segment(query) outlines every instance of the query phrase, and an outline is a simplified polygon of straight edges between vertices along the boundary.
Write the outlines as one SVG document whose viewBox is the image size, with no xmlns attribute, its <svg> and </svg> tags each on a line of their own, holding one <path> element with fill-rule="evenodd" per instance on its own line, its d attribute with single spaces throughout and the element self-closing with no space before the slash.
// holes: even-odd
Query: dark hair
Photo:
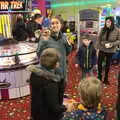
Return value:
<svg viewBox="0 0 120 120">
<path fill-rule="evenodd" d="M 85 39 L 92 40 L 92 35 L 90 35 L 86 33 L 84 34 L 80 37 L 81 40 Z"/>
<path fill-rule="evenodd" d="M 42 53 L 40 57 L 40 64 L 45 67 L 49 69 L 54 69 L 55 66 L 59 59 L 59 52 L 54 48 L 49 48 L 45 49 Z"/>
<path fill-rule="evenodd" d="M 111 22 L 110 31 L 113 31 L 114 27 L 114 17 L 110 16 L 109 16 L 105 18 L 105 23 L 103 29 L 102 34 L 104 34 L 108 28 L 107 29 L 106 22 L 108 20 L 112 21 Z"/>
<path fill-rule="evenodd" d="M 35 14 L 34 17 L 34 19 L 37 19 L 42 17 L 42 15 L 40 14 Z"/>
</svg>

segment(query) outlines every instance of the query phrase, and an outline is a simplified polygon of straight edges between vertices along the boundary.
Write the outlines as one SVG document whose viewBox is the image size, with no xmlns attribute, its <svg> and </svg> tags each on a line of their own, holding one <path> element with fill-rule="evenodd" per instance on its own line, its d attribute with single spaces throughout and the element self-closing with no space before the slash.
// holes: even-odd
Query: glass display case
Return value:
<svg viewBox="0 0 120 120">
<path fill-rule="evenodd" d="M 28 80 L 30 76 L 30 72 L 25 70 L 26 66 L 27 66 L 31 64 L 37 64 L 38 62 L 37 56 L 36 53 L 36 43 L 20 42 L 16 44 L 11 44 L 1 45 L 0 48 L 0 83 L 9 83 L 10 86 L 8 87 L 0 87 L 0 99 L 9 99 L 21 97 L 26 95 L 30 94 L 30 90 L 29 85 L 26 81 Z"/>
</svg>

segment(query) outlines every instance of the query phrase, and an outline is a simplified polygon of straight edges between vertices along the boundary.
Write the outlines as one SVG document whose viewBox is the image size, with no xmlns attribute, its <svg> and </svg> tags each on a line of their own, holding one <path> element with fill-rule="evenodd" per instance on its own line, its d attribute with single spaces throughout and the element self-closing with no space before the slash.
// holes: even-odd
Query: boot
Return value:
<svg viewBox="0 0 120 120">
<path fill-rule="evenodd" d="M 105 77 L 103 83 L 104 84 L 109 85 L 110 84 L 107 77 Z"/>
<path fill-rule="evenodd" d="M 105 81 L 104 79 L 103 84 L 109 85 L 110 84 L 109 81 Z"/>
</svg>

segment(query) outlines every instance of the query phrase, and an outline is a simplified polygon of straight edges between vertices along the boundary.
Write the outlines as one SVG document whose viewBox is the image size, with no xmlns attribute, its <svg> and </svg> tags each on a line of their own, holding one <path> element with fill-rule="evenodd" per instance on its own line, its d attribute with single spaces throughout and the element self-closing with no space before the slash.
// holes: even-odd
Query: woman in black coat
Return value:
<svg viewBox="0 0 120 120">
<path fill-rule="evenodd" d="M 116 52 L 116 48 L 120 43 L 120 29 L 116 28 L 114 24 L 114 18 L 110 16 L 108 17 L 106 17 L 105 22 L 105 24 L 100 33 L 98 40 L 98 44 L 97 45 L 99 46 L 97 46 L 99 50 L 98 59 L 98 77 L 101 81 L 102 79 L 102 64 L 105 59 L 106 64 L 105 67 L 105 76 L 103 82 L 105 84 L 109 84 L 108 77 L 109 70 L 110 66 L 111 59 L 113 54 Z"/>
</svg>

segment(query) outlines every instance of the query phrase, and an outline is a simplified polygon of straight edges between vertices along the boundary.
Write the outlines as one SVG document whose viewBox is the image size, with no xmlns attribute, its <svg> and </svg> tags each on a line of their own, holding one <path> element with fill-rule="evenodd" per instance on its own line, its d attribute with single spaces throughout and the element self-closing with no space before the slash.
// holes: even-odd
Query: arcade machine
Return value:
<svg viewBox="0 0 120 120">
<path fill-rule="evenodd" d="M 26 13 L 30 12 L 25 10 L 28 8 L 28 1 L 26 0 L 25 2 L 21 0 L 11 1 L 13 0 L 5 0 L 7 1 L 0 2 L 0 44 L 0 100 L 5 99 L 11 99 L 20 97 L 25 96 L 30 94 L 30 90 L 29 85 L 26 81 L 29 79 L 30 75 L 30 73 L 25 69 L 27 65 L 39 63 L 38 62 L 38 61 L 36 53 L 36 44 L 34 43 L 21 42 L 17 42 L 17 41 L 12 39 L 11 30 L 11 28 L 13 20 L 12 16 L 21 13 Z"/>
</svg>

